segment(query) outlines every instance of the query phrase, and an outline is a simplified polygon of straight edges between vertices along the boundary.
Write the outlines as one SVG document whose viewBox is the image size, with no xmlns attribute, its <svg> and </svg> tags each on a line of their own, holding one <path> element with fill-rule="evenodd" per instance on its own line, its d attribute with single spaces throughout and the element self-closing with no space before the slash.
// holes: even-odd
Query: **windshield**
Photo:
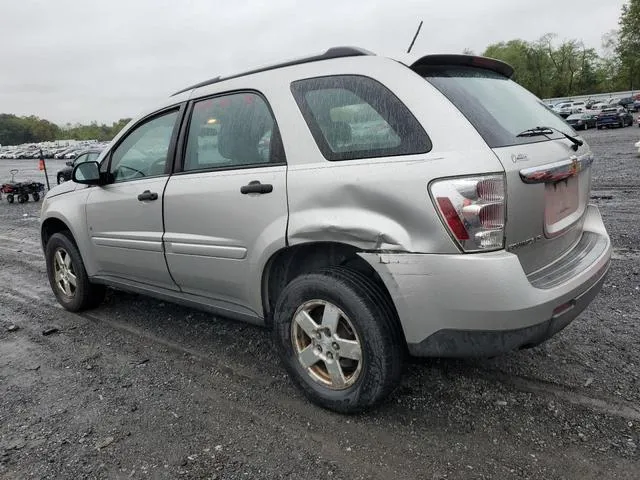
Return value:
<svg viewBox="0 0 640 480">
<path fill-rule="evenodd" d="M 543 136 L 533 137 L 517 137 L 519 133 L 537 126 L 551 127 L 573 135 L 572 129 L 566 122 L 547 108 L 541 100 L 515 82 L 498 73 L 474 67 L 454 66 L 429 66 L 419 72 L 422 76 L 439 90 L 461 111 L 474 126 L 490 147 L 495 148 L 519 144 L 548 141 L 548 137 Z"/>
</svg>

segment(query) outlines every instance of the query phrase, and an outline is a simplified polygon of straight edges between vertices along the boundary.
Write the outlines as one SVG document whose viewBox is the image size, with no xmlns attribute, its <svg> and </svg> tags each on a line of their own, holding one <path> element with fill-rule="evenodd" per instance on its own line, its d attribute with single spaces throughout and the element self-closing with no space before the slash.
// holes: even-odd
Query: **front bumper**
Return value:
<svg viewBox="0 0 640 480">
<path fill-rule="evenodd" d="M 549 268 L 550 274 L 541 276 L 540 271 L 526 276 L 516 255 L 505 251 L 482 254 L 460 254 L 454 255 L 361 253 L 362 257 L 370 263 L 380 276 L 389 291 L 398 313 L 410 353 L 417 356 L 461 357 L 472 356 L 492 356 L 522 347 L 537 345 L 565 327 L 585 309 L 601 289 L 610 263 L 611 244 L 598 210 L 595 206 L 588 206 L 583 228 L 596 242 L 589 242 L 595 250 L 573 256 L 569 252 Z M 559 283 L 553 281 L 554 271 L 561 275 Z"/>
</svg>

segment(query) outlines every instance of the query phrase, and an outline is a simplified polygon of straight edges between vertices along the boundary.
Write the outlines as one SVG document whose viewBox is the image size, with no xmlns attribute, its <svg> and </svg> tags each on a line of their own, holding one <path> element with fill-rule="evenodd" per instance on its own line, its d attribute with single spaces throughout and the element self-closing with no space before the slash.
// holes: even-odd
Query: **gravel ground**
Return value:
<svg viewBox="0 0 640 480">
<path fill-rule="evenodd" d="M 594 167 L 593 200 L 600 208 L 616 248 L 611 272 L 600 296 L 573 324 L 541 347 L 486 360 L 416 360 L 408 364 L 401 388 L 380 409 L 348 418 L 309 405 L 283 373 L 265 330 L 127 293 L 111 292 L 101 308 L 79 316 L 60 309 L 49 289 L 38 237 L 39 204 L 10 205 L 0 200 L 0 474 L 1 479 L 34 478 L 391 479 L 539 479 L 640 479 L 640 279 L 639 182 L 640 161 L 632 145 L 640 138 L 638 127 L 584 133 L 598 159 Z M 9 179 L 9 168 L 21 168 L 15 179 L 38 178 L 37 161 L 0 161 L 0 180 Z M 48 161 L 51 180 L 61 162 Z"/>
</svg>

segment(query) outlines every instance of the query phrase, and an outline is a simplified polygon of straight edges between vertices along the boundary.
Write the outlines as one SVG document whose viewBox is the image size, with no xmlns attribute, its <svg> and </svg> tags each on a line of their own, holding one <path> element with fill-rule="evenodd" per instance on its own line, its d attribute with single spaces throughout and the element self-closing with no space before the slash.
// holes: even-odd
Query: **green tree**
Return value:
<svg viewBox="0 0 640 480">
<path fill-rule="evenodd" d="M 619 32 L 616 52 L 619 58 L 622 74 L 627 81 L 627 87 L 632 90 L 640 85 L 640 0 L 629 0 L 628 4 L 623 5 L 619 23 Z"/>
<path fill-rule="evenodd" d="M 608 57 L 600 57 L 595 49 L 585 47 L 581 41 L 574 39 L 557 43 L 555 34 L 548 33 L 533 43 L 518 39 L 502 42 L 488 46 L 483 55 L 503 60 L 515 68 L 514 80 L 541 98 L 561 97 L 610 91 L 612 87 L 618 85 L 620 76 L 619 60 L 612 45 L 617 45 L 617 35 L 611 32 L 607 38 L 608 46 Z"/>
<path fill-rule="evenodd" d="M 72 125 L 68 123 L 62 128 L 45 119 L 41 119 L 35 116 L 19 117 L 9 114 L 0 114 L 0 145 L 17 145 L 25 143 L 34 143 L 59 139 L 93 140 L 106 141 L 110 140 L 131 120 L 127 118 L 121 119 L 111 125 L 99 124 L 95 121 L 87 125 L 78 124 Z"/>
</svg>

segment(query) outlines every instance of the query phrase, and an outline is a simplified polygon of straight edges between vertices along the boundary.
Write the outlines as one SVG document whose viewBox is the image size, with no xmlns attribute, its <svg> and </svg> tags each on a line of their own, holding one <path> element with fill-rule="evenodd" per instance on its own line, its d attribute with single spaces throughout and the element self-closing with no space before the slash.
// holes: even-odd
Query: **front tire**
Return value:
<svg viewBox="0 0 640 480">
<path fill-rule="evenodd" d="M 389 297 L 376 282 L 359 272 L 341 267 L 333 267 L 317 272 L 297 277 L 286 286 L 278 299 L 274 313 L 273 338 L 285 367 L 296 384 L 313 403 L 328 409 L 343 413 L 350 413 L 362 410 L 380 403 L 393 391 L 400 381 L 406 345 Z"/>
<path fill-rule="evenodd" d="M 58 175 L 57 178 L 57 183 L 58 185 L 65 182 L 65 177 L 62 175 Z"/>
<path fill-rule="evenodd" d="M 45 249 L 45 253 L 47 272 L 51 287 L 59 303 L 67 310 L 75 312 L 98 306 L 104 298 L 105 290 L 104 286 L 92 284 L 89 280 L 80 254 L 75 244 L 72 240 L 68 232 L 54 233 L 47 243 Z"/>
</svg>

